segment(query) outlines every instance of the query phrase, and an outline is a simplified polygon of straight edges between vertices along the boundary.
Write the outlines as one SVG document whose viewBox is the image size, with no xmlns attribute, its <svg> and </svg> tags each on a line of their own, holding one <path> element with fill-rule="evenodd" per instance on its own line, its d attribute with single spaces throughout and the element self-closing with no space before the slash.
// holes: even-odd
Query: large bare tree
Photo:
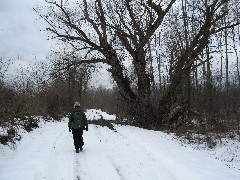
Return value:
<svg viewBox="0 0 240 180">
<path fill-rule="evenodd" d="M 128 114 L 135 119 L 142 125 L 147 127 L 151 126 L 168 125 L 178 124 L 179 119 L 186 112 L 184 108 L 184 103 L 178 100 L 178 96 L 181 92 L 181 85 L 184 77 L 188 77 L 190 73 L 197 65 L 204 61 L 199 57 L 209 43 L 211 36 L 229 28 L 233 28 L 239 24 L 239 18 L 230 17 L 233 0 L 206 0 L 197 2 L 193 1 L 184 1 L 184 5 L 179 5 L 182 1 L 172 0 L 167 1 L 149 0 L 118 0 L 114 1 L 96 0 L 86 0 L 73 2 L 65 0 L 45 0 L 48 5 L 48 10 L 44 12 L 44 9 L 36 10 L 49 24 L 47 30 L 51 32 L 54 37 L 58 38 L 72 46 L 74 51 L 78 51 L 82 58 L 79 58 L 67 66 L 78 65 L 85 63 L 104 63 L 108 64 L 110 68 L 108 70 L 111 74 L 119 89 L 121 95 L 125 101 L 128 109 Z M 147 52 L 152 41 L 153 36 L 160 31 L 169 31 L 169 27 L 174 34 L 175 38 L 169 36 L 169 42 L 172 38 L 172 45 L 168 47 L 171 53 L 171 75 L 170 82 L 164 94 L 160 97 L 157 105 L 152 102 L 157 102 L 151 99 L 152 90 L 150 85 L 155 81 L 152 75 L 152 69 L 149 69 L 149 60 Z M 136 78 L 136 87 L 133 87 L 133 82 L 128 71 L 128 66 L 132 67 Z M 172 16 L 175 11 L 180 11 L 179 16 Z M 177 19 L 175 24 L 170 24 L 173 17 Z M 221 20 L 228 16 L 226 23 L 222 24 Z M 158 51 L 162 52 L 160 45 Z"/>
</svg>

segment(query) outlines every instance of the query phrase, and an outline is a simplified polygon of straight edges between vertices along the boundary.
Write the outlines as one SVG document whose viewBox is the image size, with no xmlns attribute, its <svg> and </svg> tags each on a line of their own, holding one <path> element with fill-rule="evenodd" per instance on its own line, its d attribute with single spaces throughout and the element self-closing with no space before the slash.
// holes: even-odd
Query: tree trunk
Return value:
<svg viewBox="0 0 240 180">
<path fill-rule="evenodd" d="M 206 89 L 207 105 L 208 103 L 207 108 L 207 112 L 211 114 L 213 113 L 213 94 L 212 96 L 213 92 L 212 80 L 211 73 L 211 69 L 210 65 L 211 67 L 210 61 L 207 61 L 207 69 L 206 78 L 207 80 L 206 85 Z M 207 59 L 210 59 L 210 55 L 209 46 L 207 46 L 206 49 Z"/>
<path fill-rule="evenodd" d="M 219 32 L 224 29 L 236 26 L 236 23 L 225 27 L 216 27 L 219 21 L 228 11 L 219 12 L 223 5 L 228 3 L 228 1 L 221 2 L 217 0 L 212 1 L 198 2 L 202 5 L 194 18 L 195 25 L 197 26 L 197 32 L 191 33 L 187 27 L 190 22 L 186 12 L 191 10 L 191 2 L 187 3 L 183 6 L 189 5 L 189 8 L 183 7 L 183 13 L 185 29 L 178 22 L 173 29 L 173 36 L 170 40 L 174 41 L 174 33 L 185 30 L 185 42 L 181 35 L 175 42 L 180 44 L 182 49 L 174 55 L 172 65 L 173 70 L 170 79 L 170 85 L 168 86 L 159 103 L 157 113 L 151 100 L 151 79 L 146 67 L 147 62 L 146 51 L 147 44 L 151 42 L 153 36 L 158 31 L 160 26 L 164 28 L 165 24 L 164 19 L 167 13 L 171 19 L 171 15 L 169 12 L 176 0 L 172 0 L 163 6 L 162 4 L 151 0 L 145 1 L 118 1 L 113 5 L 113 1 L 109 2 L 105 1 L 97 0 L 93 4 L 86 0 L 78 3 L 79 11 L 71 11 L 71 9 L 55 2 L 50 1 L 49 4 L 60 11 L 59 15 L 51 12 L 47 15 L 41 16 L 51 25 L 47 29 L 59 38 L 70 43 L 85 54 L 86 57 L 90 57 L 90 59 L 80 60 L 78 64 L 85 63 L 97 63 L 101 62 L 105 63 L 111 67 L 109 70 L 119 89 L 120 94 L 126 103 L 128 108 L 128 114 L 134 118 L 141 125 L 146 127 L 155 124 L 161 125 L 162 124 L 171 125 L 178 122 L 179 118 L 183 117 L 185 113 L 185 104 L 178 100 L 178 96 L 182 90 L 181 85 L 184 77 L 188 77 L 192 69 L 194 62 L 198 57 L 209 42 L 209 38 L 214 34 Z M 122 54 L 127 52 L 129 60 L 134 68 L 134 72 L 137 78 L 137 87 L 132 87 L 136 85 L 131 82 L 125 71 L 128 67 L 124 66 L 122 59 Z M 169 53 L 179 47 L 174 45 L 169 49 Z M 80 11 L 82 12 L 79 18 L 78 15 Z M 190 100 L 190 89 L 188 96 Z M 78 17 L 79 22 L 75 22 Z M 88 32 L 92 32 L 92 37 Z M 87 25 L 82 27 L 83 23 Z M 127 16 L 129 18 L 122 18 Z M 170 30 L 166 28 L 167 32 Z"/>
<path fill-rule="evenodd" d="M 160 125 L 166 126 L 170 126 L 172 124 L 177 121 L 178 117 L 174 116 L 180 113 L 182 107 L 178 101 L 177 101 L 182 89 L 181 86 L 182 80 L 185 73 L 183 69 L 184 61 L 182 60 L 186 58 L 184 55 L 182 58 L 177 61 L 177 65 L 176 66 L 178 67 L 174 72 L 172 76 L 171 82 L 169 86 L 166 90 L 166 92 L 161 99 L 159 104 L 158 111 L 158 117 L 159 121 L 157 123 Z M 179 113 L 175 112 L 175 110 L 179 111 Z M 180 109 L 176 109 L 179 107 Z"/>
<path fill-rule="evenodd" d="M 226 66 L 225 64 L 226 72 L 226 78 L 225 83 L 227 95 L 226 104 L 226 115 L 229 116 L 229 67 L 228 52 L 228 41 L 227 36 L 228 32 L 227 34 L 227 29 L 224 30 L 225 44 L 225 50 Z M 226 16 L 224 19 L 224 23 L 226 26 Z"/>
</svg>

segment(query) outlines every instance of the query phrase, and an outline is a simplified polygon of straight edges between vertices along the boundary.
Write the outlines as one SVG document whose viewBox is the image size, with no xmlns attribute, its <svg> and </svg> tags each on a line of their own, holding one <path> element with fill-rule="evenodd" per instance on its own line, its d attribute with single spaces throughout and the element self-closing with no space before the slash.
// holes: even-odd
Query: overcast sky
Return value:
<svg viewBox="0 0 240 180">
<path fill-rule="evenodd" d="M 46 29 L 46 25 L 43 20 L 39 19 L 35 12 L 31 9 L 38 3 L 42 3 L 44 0 L 0 0 L 0 23 L 1 21 L 0 28 L 0 55 L 4 57 L 10 58 L 17 59 L 16 57 L 20 56 L 22 58 L 29 60 L 35 56 L 39 59 L 44 58 L 49 53 L 51 49 L 54 45 L 52 41 L 48 41 L 46 32 L 40 30 Z"/>
<path fill-rule="evenodd" d="M 50 52 L 54 47 L 54 42 L 47 40 L 47 36 L 46 32 L 39 30 L 44 30 L 47 26 L 47 24 L 37 16 L 37 14 L 31 8 L 36 7 L 37 3 L 44 3 L 44 0 L 0 0 L 0 57 L 2 57 L 6 60 L 13 59 L 13 65 L 9 68 L 11 73 L 16 68 L 14 67 L 25 66 L 34 62 L 35 56 L 39 60 L 43 60 Z M 110 80 L 109 76 L 106 77 L 106 70 L 100 70 L 100 74 L 99 72 L 98 75 L 94 75 L 94 79 L 92 79 L 92 84 L 95 84 L 97 86 L 102 85 L 107 87 L 111 87 Z"/>
<path fill-rule="evenodd" d="M 44 0 L 0 0 L 0 57 L 6 60 L 13 59 L 14 63 L 10 69 L 14 69 L 14 66 L 17 66 L 32 63 L 36 56 L 37 60 L 40 60 L 45 59 L 45 58 L 55 46 L 53 41 L 47 40 L 47 32 L 39 30 L 44 30 L 47 26 L 46 22 L 38 17 L 36 13 L 31 9 L 39 3 L 40 4 L 44 3 Z M 96 76 L 95 81 L 98 82 L 102 82 L 104 84 L 108 84 L 109 79 L 102 81 L 102 77 L 106 74 L 106 70 L 101 70 L 103 75 Z M 236 57 L 229 58 L 234 60 L 234 62 Z M 240 45 L 238 48 L 240 49 Z"/>
</svg>

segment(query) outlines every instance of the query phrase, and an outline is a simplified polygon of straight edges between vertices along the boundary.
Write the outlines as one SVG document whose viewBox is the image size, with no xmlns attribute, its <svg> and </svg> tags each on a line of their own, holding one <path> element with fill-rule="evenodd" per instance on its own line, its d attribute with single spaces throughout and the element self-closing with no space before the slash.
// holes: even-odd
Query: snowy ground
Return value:
<svg viewBox="0 0 240 180">
<path fill-rule="evenodd" d="M 22 133 L 23 138 L 15 150 L 11 149 L 7 146 L 0 145 L 0 180 L 79 180 L 169 180 L 240 180 L 240 170 L 233 168 L 229 168 L 225 163 L 210 155 L 212 152 L 204 150 L 195 150 L 188 145 L 182 145 L 170 135 L 164 133 L 147 130 L 129 126 L 125 126 L 115 125 L 116 132 L 104 127 L 93 125 L 89 125 L 89 131 L 84 133 L 84 139 L 85 143 L 84 150 L 78 154 L 75 153 L 72 138 L 72 134 L 68 132 L 67 123 L 67 118 L 61 122 L 50 122 L 41 125 L 41 128 L 36 129 L 30 133 Z"/>
<path fill-rule="evenodd" d="M 105 112 L 101 111 L 102 110 L 92 109 L 87 109 L 86 112 L 86 116 L 88 120 L 98 120 L 102 118 L 102 119 L 109 120 L 116 120 L 116 116 L 114 115 L 110 115 Z"/>
</svg>

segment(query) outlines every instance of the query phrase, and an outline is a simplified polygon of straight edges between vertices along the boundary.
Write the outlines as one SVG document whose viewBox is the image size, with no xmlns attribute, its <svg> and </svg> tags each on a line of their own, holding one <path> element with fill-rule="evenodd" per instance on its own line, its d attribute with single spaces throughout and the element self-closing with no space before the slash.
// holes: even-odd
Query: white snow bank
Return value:
<svg viewBox="0 0 240 180">
<path fill-rule="evenodd" d="M 212 157 L 221 161 L 226 165 L 229 167 L 234 168 L 240 170 L 240 142 L 237 140 L 226 139 L 222 139 L 222 143 L 217 145 L 210 153 L 211 157 Z"/>
<path fill-rule="evenodd" d="M 1 127 L 0 128 L 0 136 L 7 136 L 7 134 L 6 130 Z"/>
<path fill-rule="evenodd" d="M 195 149 L 207 152 L 211 157 L 220 161 L 230 168 L 232 168 L 240 170 L 240 144 L 239 137 L 238 135 L 233 138 L 228 137 L 228 138 L 213 139 L 213 143 L 216 143 L 216 146 L 209 148 L 209 144 L 207 142 L 203 142 L 199 143 L 196 141 L 195 143 L 191 143 L 187 140 L 182 137 L 182 138 L 175 136 L 172 134 L 175 139 L 183 146 L 190 146 L 194 149 Z M 204 138 L 203 134 L 200 138 L 202 139 Z M 196 135 L 195 139 L 199 138 Z"/>
<path fill-rule="evenodd" d="M 71 133 L 68 133 L 67 122 L 67 118 L 65 123 L 53 122 L 46 122 L 41 120 L 39 124 L 39 128 L 35 129 L 28 133 L 24 129 L 19 129 L 19 133 L 22 137 L 22 140 L 13 144 L 9 144 L 9 146 L 0 144 L 0 180 L 10 180 L 14 179 L 23 180 L 41 180 L 46 179 L 50 180 L 59 179 L 55 174 L 52 174 L 52 166 L 57 169 L 60 162 L 65 162 L 62 164 L 66 165 L 65 170 L 70 172 L 73 169 L 69 169 L 67 166 L 71 167 L 71 146 Z M 58 155 L 58 152 L 53 151 L 57 148 L 57 142 L 68 142 L 65 140 L 61 140 L 67 136 L 68 134 L 70 138 L 68 139 L 69 143 L 68 146 L 70 150 L 69 154 L 70 158 L 67 158 L 68 162 L 63 158 L 59 163 L 58 159 L 53 155 Z M 59 153 L 64 154 L 67 152 L 62 152 L 62 147 L 66 146 L 66 144 L 60 144 Z M 64 180 L 73 179 L 70 175 L 66 173 Z M 54 164 L 53 157 L 57 162 L 57 164 Z"/>
<path fill-rule="evenodd" d="M 92 180 L 96 179 L 101 180 L 111 179 L 118 180 L 122 179 L 129 180 L 135 179 L 140 180 L 159 180 L 157 179 L 169 180 L 240 180 L 240 174 L 236 163 L 235 168 L 232 166 L 226 166 L 225 162 L 221 161 L 209 154 L 216 151 L 216 157 L 221 155 L 222 147 L 218 147 L 215 151 L 209 151 L 201 149 L 194 149 L 188 144 L 179 144 L 179 140 L 171 134 L 128 126 L 115 125 L 117 132 L 113 131 L 108 128 L 90 124 L 88 132 L 84 131 L 84 150 L 78 154 L 75 153 L 72 137 L 72 133 L 68 132 L 68 117 L 62 122 L 50 122 L 40 124 L 40 127 L 29 133 L 22 132 L 23 139 L 17 145 L 17 149 L 12 150 L 7 146 L 0 145 L 0 180 L 9 180 L 13 179 L 26 180 L 60 180 L 79 179 Z"/>
<path fill-rule="evenodd" d="M 141 180 L 156 180 L 160 179 L 167 180 L 240 180 L 240 150 L 240 142 L 227 139 L 222 141 L 222 145 L 212 150 L 204 149 L 195 149 L 191 144 L 182 143 L 176 136 L 157 131 L 148 130 L 130 126 L 115 125 L 116 132 L 108 128 L 90 124 L 88 132 L 84 131 L 84 150 L 78 154 L 75 153 L 73 144 L 72 135 L 68 130 L 68 118 L 64 118 L 62 122 L 47 122 L 40 120 L 39 124 L 40 128 L 35 129 L 29 133 L 23 130 L 18 130 L 23 139 L 15 145 L 16 149 L 11 149 L 7 146 L 0 145 L 0 180 L 9 180 L 13 179 L 26 180 L 60 180 L 79 179 L 92 180 L 96 179 L 101 180 L 112 179 L 116 180 L 121 179 L 130 180 L 134 179 Z M 101 115 L 108 120 L 110 115 L 99 110 L 89 109 L 86 114 L 89 119 L 93 116 Z"/>
<path fill-rule="evenodd" d="M 101 111 L 103 110 L 93 109 L 87 109 L 85 113 L 87 118 L 87 120 L 97 120 L 101 119 L 110 120 L 116 120 L 116 115 L 110 115 L 105 112 Z"/>
</svg>

